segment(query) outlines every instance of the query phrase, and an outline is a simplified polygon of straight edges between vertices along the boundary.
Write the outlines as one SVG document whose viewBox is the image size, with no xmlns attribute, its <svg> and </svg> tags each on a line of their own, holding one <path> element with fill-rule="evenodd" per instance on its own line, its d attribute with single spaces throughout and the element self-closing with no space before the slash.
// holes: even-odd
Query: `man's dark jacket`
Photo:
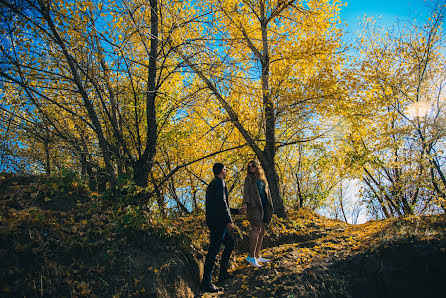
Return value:
<svg viewBox="0 0 446 298">
<path fill-rule="evenodd" d="M 210 183 L 206 191 L 206 223 L 210 228 L 215 227 L 220 227 L 225 226 L 232 221 L 231 214 L 239 214 L 238 209 L 230 208 L 228 198 L 228 191 L 226 186 L 221 178 L 215 177 Z"/>
</svg>

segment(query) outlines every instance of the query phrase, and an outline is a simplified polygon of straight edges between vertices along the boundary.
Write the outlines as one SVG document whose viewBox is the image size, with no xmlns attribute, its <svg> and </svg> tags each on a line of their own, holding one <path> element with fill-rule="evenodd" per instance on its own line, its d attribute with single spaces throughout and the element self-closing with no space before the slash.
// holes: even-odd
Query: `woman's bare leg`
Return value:
<svg viewBox="0 0 446 298">
<path fill-rule="evenodd" d="M 260 227 L 258 237 L 257 244 L 255 250 L 255 257 L 258 258 L 259 256 L 260 251 L 262 246 L 264 234 L 265 232 L 265 223 L 262 222 Z"/>
<path fill-rule="evenodd" d="M 251 257 L 255 257 L 256 248 L 258 244 L 259 235 L 261 228 L 261 226 L 255 226 L 253 225 L 251 229 L 250 239 L 249 244 L 249 256 Z"/>
</svg>

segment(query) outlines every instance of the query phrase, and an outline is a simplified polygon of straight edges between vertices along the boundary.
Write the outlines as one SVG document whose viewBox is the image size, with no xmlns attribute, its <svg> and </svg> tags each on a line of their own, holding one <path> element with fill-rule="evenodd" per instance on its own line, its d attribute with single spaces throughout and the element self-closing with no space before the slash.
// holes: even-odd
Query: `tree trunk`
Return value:
<svg viewBox="0 0 446 298">
<path fill-rule="evenodd" d="M 296 181 L 298 190 L 298 207 L 301 208 L 302 208 L 304 203 L 304 199 L 302 193 L 302 191 L 300 185 L 300 181 L 299 177 L 296 177 Z"/>
<path fill-rule="evenodd" d="M 261 165 L 264 170 L 269 187 L 274 207 L 274 212 L 277 216 L 282 218 L 286 218 L 286 212 L 284 206 L 283 201 L 280 194 L 279 182 L 279 178 L 273 162 L 273 164 L 261 160 Z"/>
<path fill-rule="evenodd" d="M 266 176 L 270 189 L 275 211 L 278 217 L 286 218 L 286 214 L 282 198 L 280 194 L 279 179 L 275 166 L 275 156 L 277 148 L 276 149 L 275 126 L 276 122 L 274 104 L 271 99 L 271 94 L 269 84 L 270 66 L 269 45 L 268 40 L 267 19 L 265 13 L 265 3 L 261 1 L 260 6 L 262 41 L 262 48 L 263 52 L 261 61 L 262 69 L 262 76 L 261 80 L 263 93 L 263 105 L 265 116 L 265 134 L 266 140 L 263 157 L 265 160 L 261 160 L 262 166 L 265 171 Z"/>
<path fill-rule="evenodd" d="M 45 171 L 47 175 L 50 175 L 51 173 L 50 154 L 49 144 L 48 140 L 44 140 L 44 144 L 45 156 L 46 160 L 45 161 Z"/>
<path fill-rule="evenodd" d="M 304 201 L 300 184 L 301 184 L 300 178 L 301 172 L 302 153 L 302 146 L 300 143 L 298 147 L 299 148 L 298 165 L 298 169 L 295 175 L 296 179 L 297 186 L 298 190 L 299 206 L 297 207 L 301 208 L 303 207 Z"/>
<path fill-rule="evenodd" d="M 153 182 L 154 180 L 153 186 L 154 184 L 154 189 L 157 203 L 162 217 L 164 220 L 167 216 L 166 208 L 166 203 L 164 197 L 164 195 L 161 188 L 160 188 L 158 183 L 154 177 L 153 178 L 153 173 L 151 173 L 152 177 L 151 177 Z M 140 206 L 142 203 L 144 202 L 140 202 Z"/>
<path fill-rule="evenodd" d="M 341 212 L 343 218 L 346 223 L 348 223 L 348 220 L 345 212 L 343 200 L 343 188 L 342 183 L 343 185 L 343 181 L 341 178 L 340 187 L 340 195 L 339 199 Z"/>
<path fill-rule="evenodd" d="M 386 217 L 386 218 L 390 218 L 393 217 L 392 215 L 385 205 L 384 201 L 379 192 L 382 192 L 381 189 L 378 193 L 378 190 L 377 192 L 369 180 L 365 177 L 363 177 L 363 180 L 368 186 L 378 200 L 380 204 L 381 209 Z M 372 178 L 369 173 L 365 167 L 364 168 L 365 172 L 369 175 L 370 179 L 373 180 L 373 176 Z M 379 185 L 376 186 L 379 188 Z"/>
<path fill-rule="evenodd" d="M 156 82 L 157 70 L 156 63 L 158 55 L 158 6 L 157 0 L 150 0 L 151 14 L 151 43 L 149 61 L 147 83 L 146 105 L 147 137 L 146 147 L 140 159 L 138 159 L 133 168 L 134 174 L 134 180 L 137 185 L 143 187 L 147 186 L 147 180 L 153 164 L 153 160 L 156 153 L 157 139 L 158 133 L 157 126 L 155 101 L 158 88 Z"/>
<path fill-rule="evenodd" d="M 189 215 L 190 213 L 190 212 L 186 207 L 180 200 L 176 192 L 176 190 L 173 179 L 172 177 L 170 183 L 169 181 L 169 186 L 168 186 L 170 194 L 177 204 L 177 206 L 184 214 Z"/>
<path fill-rule="evenodd" d="M 147 186 L 148 176 L 150 171 L 149 170 L 149 164 L 142 159 L 140 159 L 134 164 L 133 169 L 133 178 L 136 185 L 143 187 Z"/>
</svg>

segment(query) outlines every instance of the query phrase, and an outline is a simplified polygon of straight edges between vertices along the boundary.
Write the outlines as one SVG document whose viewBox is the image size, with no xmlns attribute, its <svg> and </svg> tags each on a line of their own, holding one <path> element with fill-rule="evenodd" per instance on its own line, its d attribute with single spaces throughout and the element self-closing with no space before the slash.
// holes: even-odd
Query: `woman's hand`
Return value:
<svg viewBox="0 0 446 298">
<path fill-rule="evenodd" d="M 239 212 L 240 214 L 244 214 L 246 211 L 247 207 L 247 203 L 246 203 L 242 205 L 243 206 L 239 208 Z"/>
</svg>

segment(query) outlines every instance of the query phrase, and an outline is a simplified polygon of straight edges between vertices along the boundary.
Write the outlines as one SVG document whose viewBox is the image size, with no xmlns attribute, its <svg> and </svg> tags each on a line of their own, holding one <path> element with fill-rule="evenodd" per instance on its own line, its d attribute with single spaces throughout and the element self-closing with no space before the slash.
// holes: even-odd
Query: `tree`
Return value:
<svg viewBox="0 0 446 298">
<path fill-rule="evenodd" d="M 344 142 L 349 148 L 347 152 L 351 160 L 363 168 L 363 180 L 367 188 L 366 193 L 372 205 L 381 207 L 381 213 L 386 217 L 435 211 L 435 201 L 441 201 L 444 196 L 444 152 L 441 148 L 444 144 L 444 99 L 442 95 L 445 81 L 444 72 L 445 61 L 442 53 L 444 40 L 442 33 L 442 23 L 445 11 L 444 5 L 437 5 L 432 12 L 432 16 L 424 26 L 395 27 L 393 31 L 381 33 L 367 27 L 367 33 L 362 39 L 360 49 L 364 59 L 358 64 L 355 89 L 351 94 L 352 105 L 345 113 L 351 124 L 352 129 L 349 136 Z"/>
<path fill-rule="evenodd" d="M 336 93 L 336 70 L 341 62 L 340 56 L 335 54 L 339 47 L 339 32 L 335 27 L 338 21 L 336 17 L 338 3 L 331 4 L 325 1 L 258 1 L 240 2 L 215 0 L 217 1 L 196 1 L 196 8 L 201 12 L 200 27 L 195 23 L 188 29 L 192 32 L 205 32 L 204 36 L 193 39 L 191 35 L 185 35 L 182 44 L 173 43 L 176 52 L 193 71 L 220 105 L 218 112 L 226 114 L 228 122 L 237 129 L 240 138 L 246 142 L 259 160 L 265 172 L 271 191 L 276 213 L 282 217 L 286 216 L 283 201 L 280 194 L 279 178 L 276 166 L 276 154 L 280 146 L 295 144 L 310 137 L 312 131 L 303 125 L 301 115 L 310 114 L 321 101 L 333 100 Z"/>
<path fill-rule="evenodd" d="M 320 140 L 298 145 L 298 150 L 297 155 L 293 147 L 287 147 L 282 149 L 278 156 L 282 166 L 280 174 L 281 178 L 284 197 L 287 197 L 289 202 L 296 208 L 305 207 L 314 210 L 325 205 L 330 194 L 339 183 L 339 176 L 341 163 L 337 160 L 336 156 L 324 142 L 328 140 Z"/>
<path fill-rule="evenodd" d="M 178 91 L 169 87 L 181 81 L 181 74 L 175 73 L 177 66 L 169 57 L 173 54 L 165 41 L 174 30 L 169 21 L 160 19 L 162 9 L 157 0 L 139 1 L 102 2 L 97 5 L 90 1 L 54 1 L 32 0 L 19 2 L 2 0 L 2 31 L 7 37 L 2 40 L 0 77 L 3 83 L 24 91 L 13 96 L 4 95 L 7 111 L 18 101 L 30 107 L 29 111 L 39 119 L 39 123 L 45 123 L 46 130 L 52 130 L 52 143 L 64 142 L 75 152 L 83 171 L 91 173 L 95 168 L 98 173 L 104 166 L 108 181 L 114 183 L 117 174 L 127 173 L 130 168 L 136 185 L 145 186 L 154 163 L 159 133 L 157 123 L 167 115 L 157 115 L 157 109 L 161 109 L 170 114 L 178 105 L 176 101 L 169 107 L 172 98 L 177 99 Z M 96 160 L 96 145 L 101 149 L 102 161 Z M 175 1 L 166 1 L 164 5 L 174 5 Z M 170 86 L 163 89 L 163 84 Z"/>
</svg>

